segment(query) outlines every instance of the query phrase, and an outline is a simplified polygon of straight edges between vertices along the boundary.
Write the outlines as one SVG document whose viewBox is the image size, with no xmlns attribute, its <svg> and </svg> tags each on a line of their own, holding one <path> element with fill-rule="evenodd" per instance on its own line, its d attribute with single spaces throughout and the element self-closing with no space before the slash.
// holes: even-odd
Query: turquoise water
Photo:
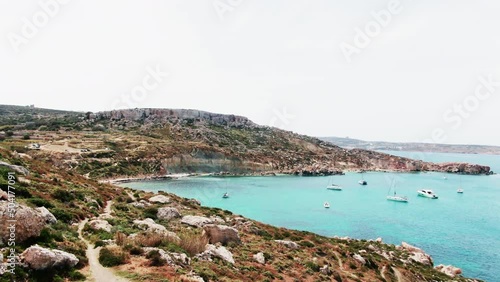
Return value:
<svg viewBox="0 0 500 282">
<path fill-rule="evenodd" d="M 361 186 L 357 184 L 361 174 L 348 172 L 345 176 L 323 177 L 306 177 L 288 176 L 266 177 L 230 177 L 224 178 L 208 177 L 186 178 L 177 180 L 158 182 L 126 183 L 128 187 L 153 191 L 164 190 L 184 197 L 200 199 L 203 205 L 222 208 L 267 223 L 294 229 L 305 230 L 328 236 L 346 236 L 362 239 L 374 239 L 381 236 L 386 243 L 399 244 L 404 241 L 422 248 L 434 257 L 435 264 L 452 264 L 461 268 L 466 276 L 479 278 L 489 281 L 497 281 L 500 276 L 500 181 L 499 175 L 485 176 L 469 176 L 447 175 L 446 181 L 441 173 L 364 173 L 364 179 L 368 181 L 368 186 Z M 500 172 L 499 156 L 487 156 L 471 155 L 475 160 L 464 160 L 488 165 Z M 470 155 L 442 154 L 426 154 L 426 160 L 439 161 L 457 161 Z M 399 195 L 409 196 L 409 203 L 390 202 L 385 199 L 392 185 Z M 440 198 L 436 200 L 418 197 L 416 191 L 421 188 L 432 188 Z M 343 186 L 343 191 L 331 191 L 324 189 L 330 181 Z M 455 193 L 461 182 L 465 194 Z M 227 191 L 232 195 L 229 199 L 222 199 L 222 194 Z M 330 201 L 331 209 L 323 208 L 324 201 Z"/>
</svg>

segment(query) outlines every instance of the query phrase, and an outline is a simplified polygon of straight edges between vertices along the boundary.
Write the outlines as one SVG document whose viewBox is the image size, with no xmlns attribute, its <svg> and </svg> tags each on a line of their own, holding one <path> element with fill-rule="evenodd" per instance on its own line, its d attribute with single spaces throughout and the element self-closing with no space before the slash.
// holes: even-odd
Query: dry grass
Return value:
<svg viewBox="0 0 500 282">
<path fill-rule="evenodd" d="M 146 247 L 157 247 L 165 243 L 173 243 L 177 244 L 179 243 L 177 239 L 172 237 L 163 235 L 164 234 L 152 233 L 147 233 L 145 234 L 143 233 L 138 235 L 132 239 L 132 243 L 139 246 Z"/>
<path fill-rule="evenodd" d="M 115 239 L 116 244 L 119 246 L 124 246 L 125 244 L 125 240 L 126 242 L 127 237 L 124 233 L 118 232 L 117 232 L 114 237 Z"/>
<path fill-rule="evenodd" d="M 189 255 L 193 256 L 200 253 L 204 251 L 206 246 L 207 245 L 209 240 L 206 236 L 201 234 L 197 234 L 191 231 L 187 231 L 187 232 L 181 234 L 180 237 L 180 244 L 179 242 L 180 247 L 186 251 Z"/>
</svg>

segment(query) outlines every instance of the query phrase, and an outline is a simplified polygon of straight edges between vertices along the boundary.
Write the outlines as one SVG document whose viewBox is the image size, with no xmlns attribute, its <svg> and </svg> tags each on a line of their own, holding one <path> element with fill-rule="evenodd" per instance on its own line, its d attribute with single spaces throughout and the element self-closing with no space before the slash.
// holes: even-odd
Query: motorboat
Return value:
<svg viewBox="0 0 500 282">
<path fill-rule="evenodd" d="M 324 202 L 323 206 L 325 207 L 323 208 L 330 208 L 330 204 L 328 202 Z"/>
<path fill-rule="evenodd" d="M 426 197 L 429 198 L 434 199 L 438 199 L 438 196 L 431 190 L 427 189 L 424 189 L 416 191 L 418 192 L 418 196 Z"/>
<path fill-rule="evenodd" d="M 357 182 L 361 185 L 367 185 L 367 181 L 365 180 L 360 180 Z"/>
<path fill-rule="evenodd" d="M 408 202 L 408 198 L 405 196 L 399 196 L 395 195 L 393 196 L 386 196 L 387 200 L 391 201 L 402 202 L 406 202 L 406 203 Z"/>
<path fill-rule="evenodd" d="M 326 187 L 328 190 L 341 191 L 342 189 L 342 187 L 338 185 L 334 184 L 331 184 Z"/>
<path fill-rule="evenodd" d="M 457 193 L 463 194 L 464 192 L 465 191 L 461 188 L 460 187 L 457 191 Z"/>
<path fill-rule="evenodd" d="M 225 192 L 227 193 L 223 193 L 225 194 L 221 197 L 224 198 L 229 198 L 229 193 Z"/>
</svg>

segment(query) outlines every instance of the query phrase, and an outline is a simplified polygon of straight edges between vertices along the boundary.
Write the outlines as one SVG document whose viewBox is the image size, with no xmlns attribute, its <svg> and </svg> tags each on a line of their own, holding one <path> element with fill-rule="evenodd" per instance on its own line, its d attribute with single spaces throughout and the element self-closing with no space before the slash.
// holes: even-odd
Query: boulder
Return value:
<svg viewBox="0 0 500 282">
<path fill-rule="evenodd" d="M 442 264 L 441 264 L 437 266 L 436 265 L 435 269 L 453 278 L 458 275 L 462 274 L 462 270 L 459 268 L 449 265 L 446 266 Z"/>
<path fill-rule="evenodd" d="M 241 245 L 241 240 L 239 236 L 238 230 L 229 226 L 221 225 L 208 224 L 203 227 L 204 231 L 208 238 L 210 244 L 221 243 L 226 246 L 229 242 L 234 242 Z"/>
<path fill-rule="evenodd" d="M 0 161 L 0 166 L 3 166 L 8 168 L 8 169 L 18 173 L 22 174 L 26 176 L 29 175 L 29 170 L 21 166 L 16 165 L 12 165 L 3 161 Z"/>
<path fill-rule="evenodd" d="M 293 249 L 298 249 L 299 247 L 300 246 L 296 243 L 292 241 L 286 240 L 275 240 L 275 242 L 277 242 L 279 244 L 283 245 L 288 248 Z"/>
<path fill-rule="evenodd" d="M 112 226 L 108 221 L 100 219 L 95 219 L 97 220 L 92 220 L 88 223 L 90 227 L 94 230 L 103 230 L 107 232 L 111 232 Z"/>
<path fill-rule="evenodd" d="M 21 262 L 25 264 L 28 268 L 36 270 L 42 270 L 54 268 L 74 267 L 79 261 L 75 255 L 68 253 L 63 251 L 43 248 L 37 245 L 33 245 L 24 251 L 21 255 Z"/>
<path fill-rule="evenodd" d="M 354 253 L 353 258 L 359 262 L 364 265 L 366 264 L 366 260 L 360 255 L 359 254 L 355 254 Z"/>
<path fill-rule="evenodd" d="M 57 223 L 57 219 L 56 218 L 49 210 L 44 207 L 41 207 L 34 209 L 37 210 L 45 220 L 46 223 L 51 224 Z"/>
<path fill-rule="evenodd" d="M 153 251 L 158 251 L 158 252 L 160 255 L 161 259 L 163 259 L 167 264 L 171 265 L 175 265 L 174 261 L 173 260 L 167 252 L 161 249 L 152 247 L 144 247 L 143 250 L 145 254 L 146 254 Z"/>
<path fill-rule="evenodd" d="M 47 224 L 47 219 L 40 211 L 23 205 L 16 205 L 13 207 L 9 202 L 3 201 L 0 204 L 0 241 L 5 242 L 7 241 L 10 235 L 10 231 L 8 229 L 9 220 L 16 220 L 15 225 L 16 243 L 21 243 L 32 237 L 38 237 L 41 231 Z M 15 214 L 10 212 L 15 210 Z"/>
<path fill-rule="evenodd" d="M 151 232 L 162 234 L 169 237 L 174 238 L 178 240 L 179 238 L 174 232 L 168 231 L 165 227 L 165 226 L 155 223 L 153 219 L 149 218 L 147 218 L 143 220 L 135 220 L 132 222 L 140 228 L 146 231 Z"/>
<path fill-rule="evenodd" d="M 191 199 L 189 199 L 188 202 L 189 202 L 196 205 L 200 206 L 201 204 L 202 203 L 198 200 L 193 198 Z"/>
<path fill-rule="evenodd" d="M 417 247 L 411 245 L 405 242 L 402 242 L 401 246 L 396 247 L 401 250 L 405 250 L 409 252 L 410 254 L 409 258 L 415 261 L 426 265 L 433 266 L 433 262 L 431 256 L 427 254 L 421 249 Z"/>
<path fill-rule="evenodd" d="M 149 197 L 149 202 L 154 203 L 158 203 L 165 204 L 170 202 L 170 198 L 163 195 L 157 195 L 150 198 Z"/>
<path fill-rule="evenodd" d="M 202 227 L 207 224 L 212 224 L 213 222 L 212 220 L 206 217 L 199 216 L 187 215 L 188 216 L 184 216 L 181 220 L 181 224 L 182 223 L 195 227 Z"/>
<path fill-rule="evenodd" d="M 257 262 L 261 264 L 265 264 L 266 260 L 265 262 L 265 257 L 263 253 L 261 252 L 258 253 L 254 255 L 253 254 L 253 259 Z"/>
<path fill-rule="evenodd" d="M 209 244 L 208 244 L 205 251 L 214 256 L 233 264 L 235 263 L 232 253 L 225 248 L 226 247 L 220 246 L 216 247 L 215 245 Z"/>
<path fill-rule="evenodd" d="M 175 218 L 180 218 L 181 216 L 181 215 L 177 209 L 172 207 L 165 207 L 158 209 L 157 215 L 158 219 L 167 220 L 169 220 Z"/>
</svg>

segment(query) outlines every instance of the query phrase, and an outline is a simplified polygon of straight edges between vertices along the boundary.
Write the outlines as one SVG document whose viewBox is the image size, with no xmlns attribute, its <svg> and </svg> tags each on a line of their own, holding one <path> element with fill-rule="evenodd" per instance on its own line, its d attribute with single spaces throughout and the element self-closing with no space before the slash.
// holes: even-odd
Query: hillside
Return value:
<svg viewBox="0 0 500 282">
<path fill-rule="evenodd" d="M 29 151 L 25 147 L 31 143 L 36 143 L 41 146 L 36 154 L 49 155 L 57 161 L 57 166 L 95 177 L 116 177 L 128 175 L 148 175 L 184 172 L 225 172 L 235 174 L 281 173 L 303 175 L 318 175 L 339 174 L 347 170 L 400 171 L 432 171 L 473 174 L 490 174 L 490 167 L 471 164 L 435 164 L 398 157 L 372 151 L 356 149 L 348 150 L 319 139 L 256 124 L 244 117 L 238 116 L 217 114 L 194 110 L 154 109 L 138 109 L 93 113 L 57 112 L 49 113 L 45 110 L 18 107 L 17 111 L 11 110 L 5 114 L 0 115 L 0 124 L 5 132 L 12 136 L 7 144 L 19 152 Z"/>
<path fill-rule="evenodd" d="M 244 117 L 216 114 L 193 110 L 139 109 L 97 113 L 79 113 L 0 105 L 1 141 L 0 146 L 0 281 L 94 281 L 376 281 L 476 281 L 459 276 L 460 270 L 451 266 L 434 266 L 431 258 L 424 251 L 403 242 L 400 246 L 384 244 L 381 240 L 358 240 L 347 238 L 330 238 L 306 232 L 274 227 L 220 209 L 203 207 L 196 199 L 184 199 L 172 194 L 135 191 L 112 185 L 99 180 L 123 176 L 162 175 L 173 172 L 209 172 L 241 174 L 260 174 L 285 173 L 307 175 L 340 173 L 346 169 L 399 170 L 436 170 L 478 174 L 489 173 L 489 168 L 477 165 L 461 164 L 429 164 L 363 150 L 347 150 L 317 139 L 255 124 Z M 13 269 L 9 263 L 13 258 L 18 262 Z"/>
<path fill-rule="evenodd" d="M 471 154 L 485 154 L 500 155 L 500 146 L 474 145 L 463 145 L 445 144 L 423 143 L 386 142 L 382 141 L 367 141 L 356 139 L 336 137 L 320 137 L 320 139 L 337 145 L 343 148 L 350 149 L 356 148 L 360 149 L 371 150 L 406 151 L 421 152 L 452 153 Z"/>
</svg>

